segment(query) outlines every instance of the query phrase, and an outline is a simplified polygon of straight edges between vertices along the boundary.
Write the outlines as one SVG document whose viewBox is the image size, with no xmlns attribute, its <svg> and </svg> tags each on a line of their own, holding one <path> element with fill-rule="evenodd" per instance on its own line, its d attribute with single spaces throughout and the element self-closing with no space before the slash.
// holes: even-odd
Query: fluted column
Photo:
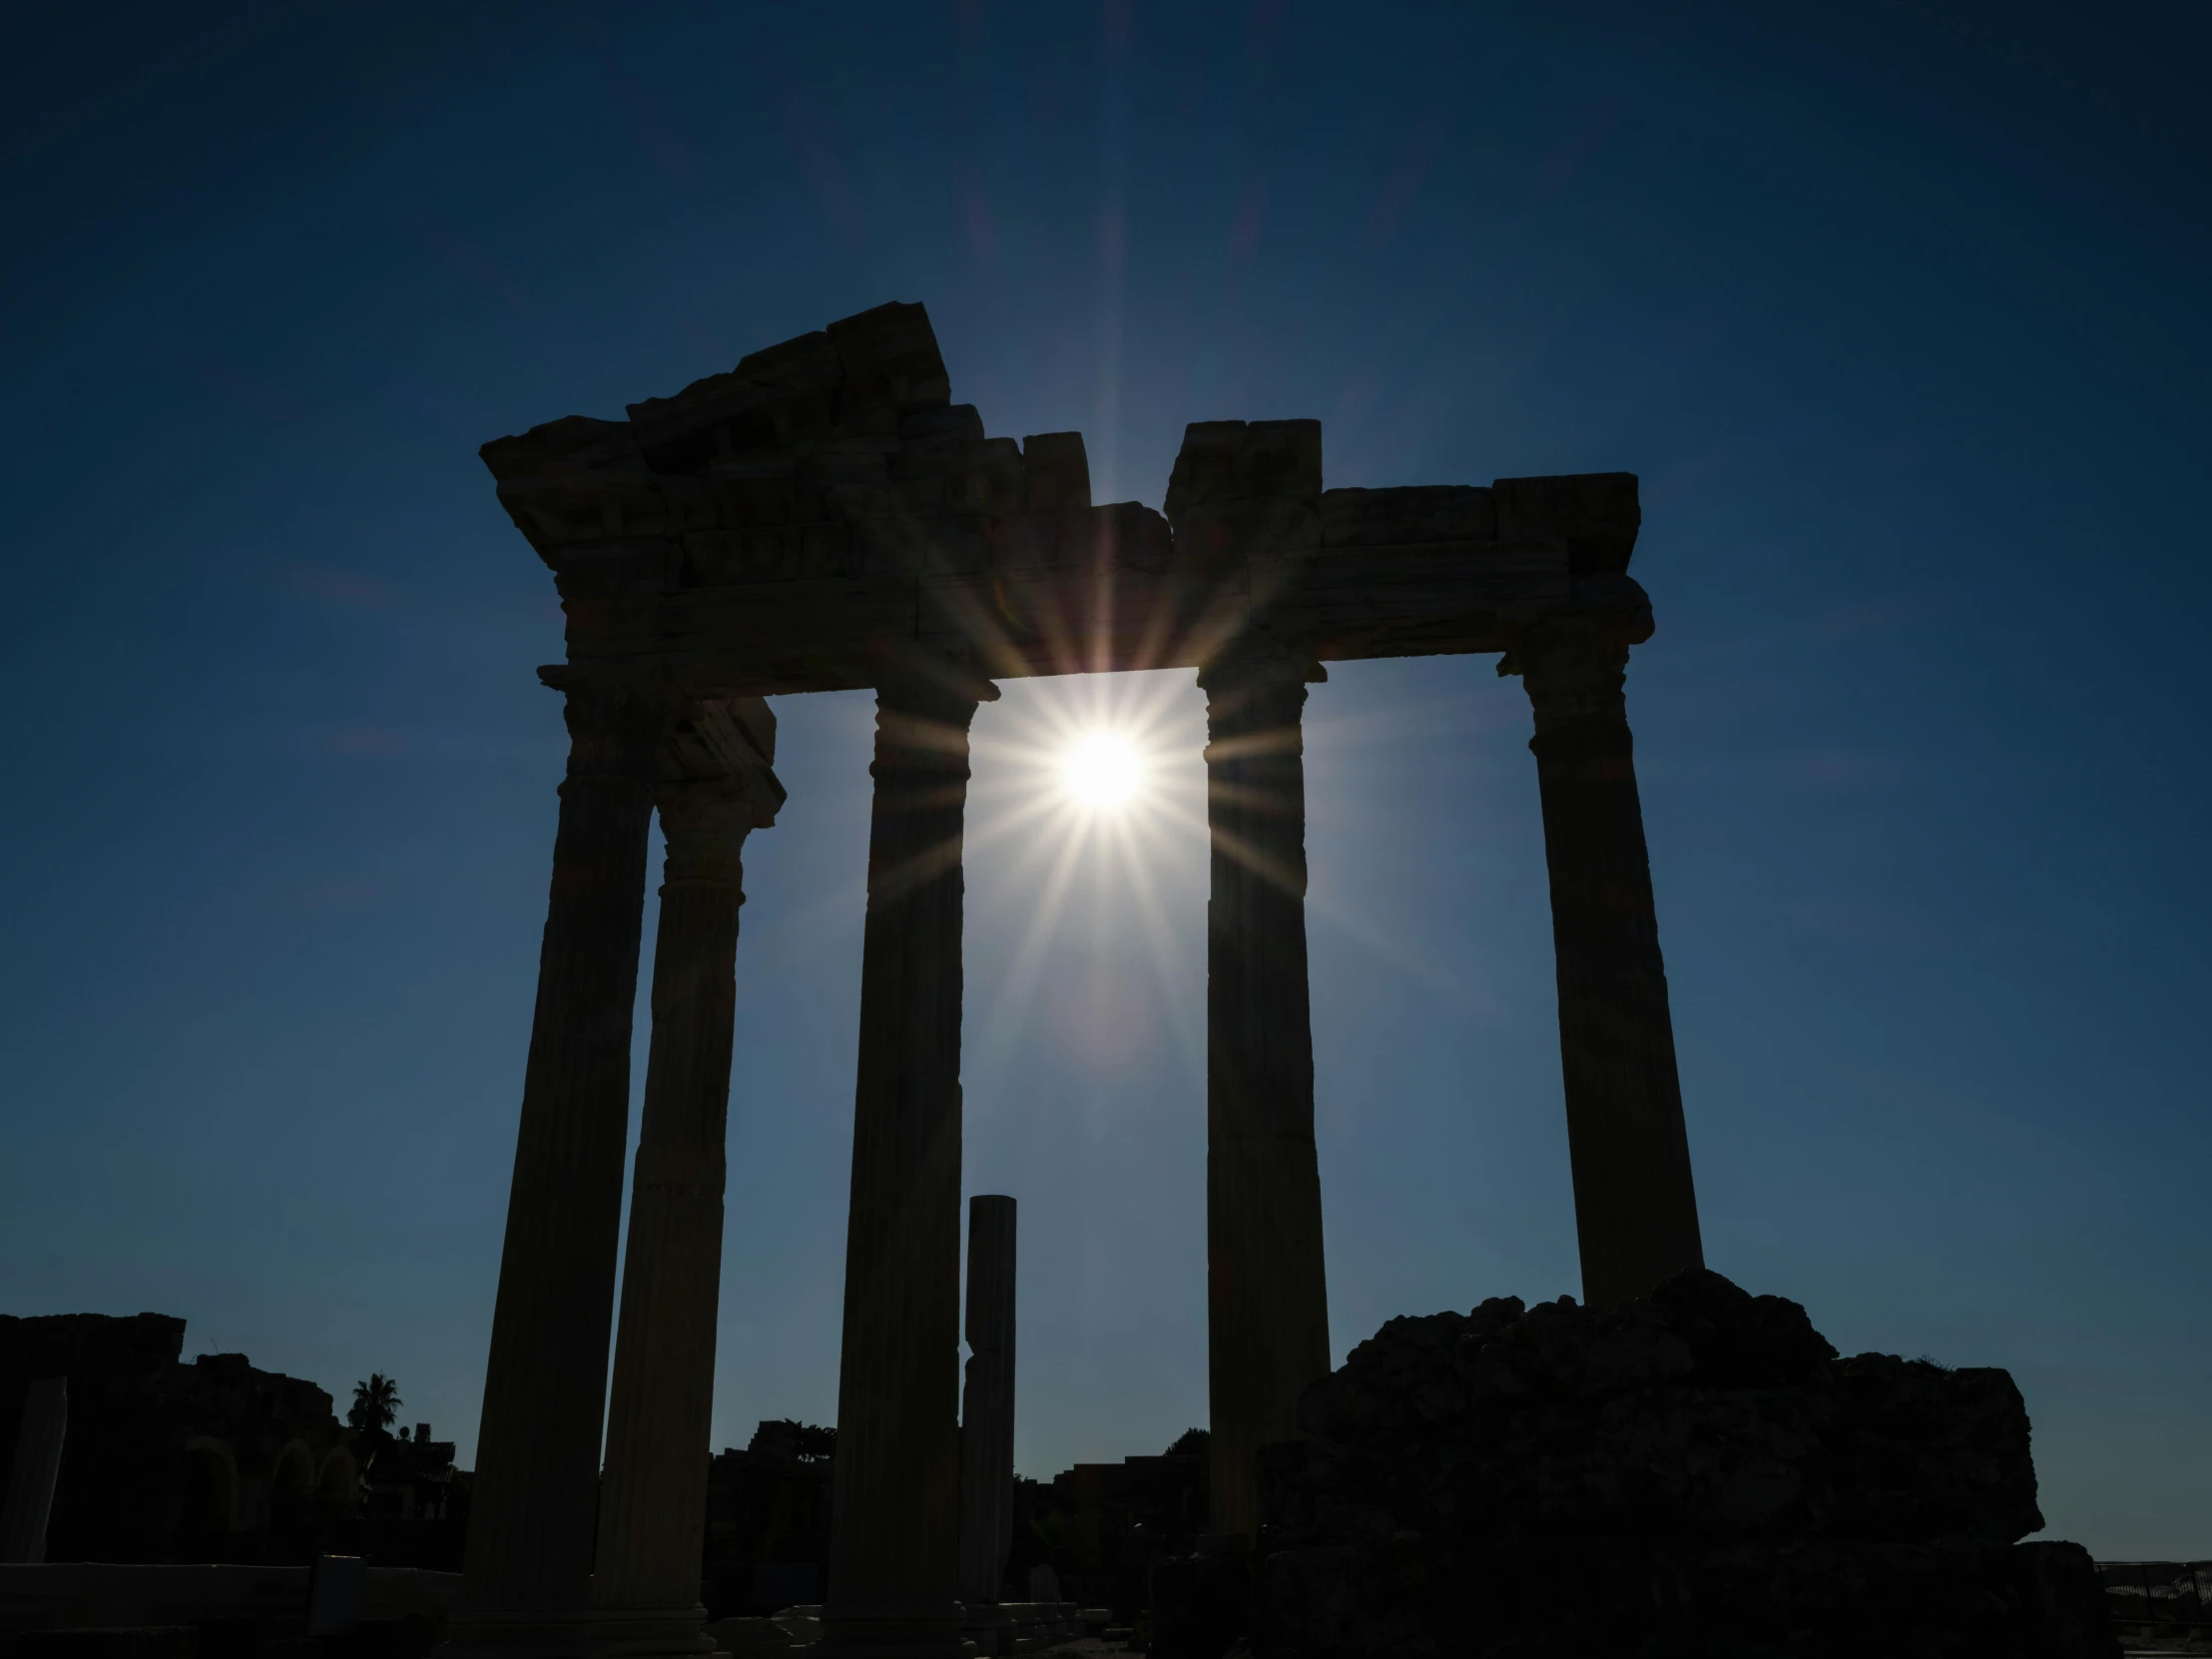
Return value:
<svg viewBox="0 0 2212 1659">
<path fill-rule="evenodd" d="M 1704 1263 L 1624 690 L 1628 645 L 1598 623 L 1564 622 L 1529 629 L 1500 669 L 1520 673 L 1531 702 L 1554 931 L 1562 1068 L 1585 1301 L 1601 1307 L 1646 1293 L 1664 1278 Z"/>
<path fill-rule="evenodd" d="M 0 1504 L 0 1563 L 43 1563 L 51 1508 L 67 1430 L 68 1412 L 67 1378 L 59 1376 L 32 1380 L 27 1386 L 4 1504 Z"/>
<path fill-rule="evenodd" d="M 1000 1195 L 974 1195 L 969 1204 L 965 1333 L 970 1356 L 966 1363 L 960 1433 L 959 1595 L 966 1608 L 968 1631 L 983 1652 L 1010 1652 L 1002 1641 L 1010 1622 L 996 1607 L 1011 1546 L 1015 1369 L 1016 1199 Z"/>
<path fill-rule="evenodd" d="M 757 806 L 736 779 L 663 784 L 657 798 L 667 847 L 651 997 L 653 1022 L 616 1343 L 594 1582 L 604 1648 L 631 1654 L 708 1654 L 701 1586 L 726 1176 L 725 1148 L 735 1005 L 734 961 L 743 900 L 741 854 Z"/>
<path fill-rule="evenodd" d="M 957 1590 L 961 941 L 963 886 L 961 848 L 970 724 L 979 700 L 997 693 L 983 681 L 954 680 L 948 671 L 889 674 L 878 689 L 851 1183 L 826 1651 L 899 1659 L 958 1659 L 974 1650 L 961 1637 Z"/>
<path fill-rule="evenodd" d="M 585 1646 L 630 1076 L 630 1047 L 656 760 L 679 707 L 663 688 L 644 681 L 591 676 L 570 669 L 545 673 L 566 692 L 571 751 L 564 785 L 489 1359 L 463 1584 L 453 1623 L 453 1646 L 516 1645 L 547 1654 Z"/>
<path fill-rule="evenodd" d="M 1208 914 L 1208 1273 L 1211 1423 L 1211 1528 L 1216 1535 L 1253 1540 L 1259 1524 L 1255 1459 L 1259 1446 L 1299 1435 L 1295 1407 L 1304 1387 L 1330 1370 L 1320 1187 L 1314 1137 L 1314 1079 L 1304 906 L 1307 885 L 1302 725 L 1307 680 L 1322 673 L 1306 653 L 1254 644 L 1215 660 L 1199 676 L 1208 699 L 1208 793 L 1212 892 Z"/>
</svg>

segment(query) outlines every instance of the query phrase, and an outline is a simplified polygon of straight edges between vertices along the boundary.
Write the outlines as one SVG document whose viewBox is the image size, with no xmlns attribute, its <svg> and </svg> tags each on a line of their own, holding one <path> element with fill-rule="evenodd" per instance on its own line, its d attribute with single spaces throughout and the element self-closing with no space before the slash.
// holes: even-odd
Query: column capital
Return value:
<svg viewBox="0 0 2212 1659">
<path fill-rule="evenodd" d="M 1327 672 L 1306 644 L 1282 641 L 1266 636 L 1246 636 L 1212 658 L 1199 672 L 1198 684 L 1206 694 L 1209 738 L 1203 757 L 1211 765 L 1303 754 L 1302 719 L 1308 684 L 1327 680 Z"/>
<path fill-rule="evenodd" d="M 689 705 L 673 685 L 657 674 L 561 664 L 539 668 L 539 680 L 565 697 L 564 718 L 571 737 L 568 779 L 618 779 L 650 785 L 656 777 L 667 738 Z"/>
<path fill-rule="evenodd" d="M 729 778 L 664 781 L 656 787 L 655 799 L 666 843 L 665 884 L 698 883 L 738 888 L 742 885 L 742 851 L 746 838 L 759 822 L 759 808 L 741 780 Z"/>
<path fill-rule="evenodd" d="M 1497 667 L 1500 677 L 1521 677 L 1534 714 L 1536 740 L 1578 729 L 1625 726 L 1625 675 L 1630 646 L 1618 629 L 1603 621 L 1568 618 L 1523 628 Z"/>
<path fill-rule="evenodd" d="M 895 811 L 909 812 L 936 804 L 935 792 L 944 787 L 962 787 L 969 774 L 969 730 L 979 704 L 999 698 L 999 687 L 951 659 L 908 655 L 883 665 L 876 683 L 876 731 L 869 771 L 877 786 L 876 811 L 895 804 Z"/>
<path fill-rule="evenodd" d="M 1328 680 L 1327 668 L 1315 658 L 1311 643 L 1252 633 L 1241 637 L 1211 657 L 1198 673 L 1197 684 L 1214 699 L 1249 689 L 1285 689 Z"/>
<path fill-rule="evenodd" d="M 879 705 L 910 714 L 965 724 L 978 704 L 998 701 L 1001 691 L 990 679 L 958 659 L 920 652 L 904 652 L 880 662 L 874 683 Z"/>
</svg>

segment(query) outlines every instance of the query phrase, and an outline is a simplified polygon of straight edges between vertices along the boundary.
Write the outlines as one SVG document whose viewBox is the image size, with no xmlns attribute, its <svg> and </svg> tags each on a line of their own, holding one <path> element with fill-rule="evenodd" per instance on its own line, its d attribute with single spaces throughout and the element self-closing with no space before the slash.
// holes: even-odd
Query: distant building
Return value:
<svg viewBox="0 0 2212 1659">
<path fill-rule="evenodd" d="M 359 1465 L 327 1392 L 310 1382 L 255 1369 L 243 1355 L 212 1355 L 181 1363 L 186 1321 L 152 1313 L 129 1317 L 75 1315 L 22 1319 L 0 1316 L 0 1456 L 12 1464 L 18 1422 L 30 1382 L 59 1375 L 68 1379 L 68 1425 L 47 1533 L 47 1559 L 133 1561 L 269 1561 L 305 1558 L 325 1529 L 352 1516 L 360 1499 Z"/>
<path fill-rule="evenodd" d="M 465 1527 L 466 1475 L 454 1470 L 454 1442 L 432 1440 L 425 1422 L 400 1435 L 341 1426 L 328 1392 L 311 1382 L 253 1368 L 244 1355 L 214 1355 L 183 1363 L 184 1320 L 152 1313 L 122 1318 L 90 1314 L 0 1320 L 0 1492 L 7 1488 L 25 1396 L 35 1379 L 68 1378 L 68 1422 L 47 1534 L 48 1561 L 305 1562 L 320 1548 L 359 1554 L 381 1563 L 456 1568 Z"/>
<path fill-rule="evenodd" d="M 1117 1463 L 1078 1463 L 1046 1482 L 1017 1478 L 1014 1495 L 1014 1538 L 1007 1569 L 1007 1600 L 1023 1599 L 1030 1569 L 1052 1566 L 1066 1596 L 1086 1604 L 1113 1607 L 1118 1618 L 1129 1619 L 1149 1603 L 1151 1569 L 1160 1559 L 1193 1551 L 1207 1524 L 1209 1491 L 1209 1434 L 1194 1428 L 1159 1455 L 1126 1457 Z"/>
<path fill-rule="evenodd" d="M 835 1430 L 787 1420 L 761 1421 L 747 1449 L 728 1448 L 711 1460 L 703 1569 L 704 1599 L 716 1618 L 769 1613 L 788 1606 L 819 1602 L 826 1593 Z"/>
<path fill-rule="evenodd" d="M 363 1494 L 360 1515 L 367 1520 L 426 1521 L 456 1518 L 455 1442 L 432 1440 L 428 1422 L 401 1428 L 396 1435 L 379 1429 L 348 1435 L 360 1463 Z"/>
</svg>

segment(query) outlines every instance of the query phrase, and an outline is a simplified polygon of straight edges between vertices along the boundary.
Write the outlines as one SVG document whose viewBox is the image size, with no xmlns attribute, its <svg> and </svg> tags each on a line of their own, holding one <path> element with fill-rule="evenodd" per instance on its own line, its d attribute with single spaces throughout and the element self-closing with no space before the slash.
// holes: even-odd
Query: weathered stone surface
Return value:
<svg viewBox="0 0 2212 1659">
<path fill-rule="evenodd" d="M 1382 489 L 1352 488 L 1329 490 L 1320 497 L 1325 546 L 1391 548 L 1436 543 L 1488 542 L 1497 540 L 1497 518 L 1492 489 L 1469 486 L 1413 486 Z"/>
<path fill-rule="evenodd" d="M 961 942 L 963 887 L 960 853 L 968 765 L 968 731 L 979 700 L 998 695 L 986 682 L 957 683 L 925 666 L 886 674 L 879 688 L 861 979 L 860 1031 L 825 1654 L 898 1654 L 903 1659 L 964 1659 L 958 1580 L 959 1464 L 955 1353 L 959 1339 Z"/>
<path fill-rule="evenodd" d="M 66 1375 L 31 1380 L 22 1405 L 12 1464 L 4 1481 L 5 1500 L 0 1503 L 0 1562 L 43 1563 L 51 1506 L 67 1429 L 68 1411 Z"/>
<path fill-rule="evenodd" d="M 1688 1659 L 2109 1659 L 2117 1654 L 2089 1556 L 2074 1544 L 1907 1543 L 1835 1539 L 1694 1541 L 1641 1535 L 1495 1538 L 1408 1535 L 1363 1544 L 1322 1546 L 1275 1554 L 1264 1563 L 1257 1648 L 1268 1655 L 1463 1655 L 1470 1659 L 1610 1659 L 1622 1653 Z"/>
<path fill-rule="evenodd" d="M 1608 619 L 1581 616 L 1524 627 L 1498 672 L 1520 674 L 1531 704 L 1552 917 L 1562 1070 L 1584 1296 L 1601 1307 L 1645 1294 L 1668 1277 L 1704 1264 L 1669 1002 L 1625 702 L 1629 638 Z"/>
<path fill-rule="evenodd" d="M 657 676 L 600 677 L 555 668 L 541 673 L 567 693 L 571 739 L 489 1363 L 455 1650 L 561 1649 L 583 1643 L 592 1615 L 595 1544 L 616 1620 L 682 1603 L 650 1638 L 698 1651 L 698 1572 L 722 1169 L 720 1122 L 729 1071 L 729 964 L 737 929 L 736 832 L 695 834 L 684 821 L 698 813 L 753 824 L 771 822 L 784 793 L 772 774 L 774 716 L 758 702 L 685 704 Z M 626 1389 L 611 1438 L 603 1435 L 646 851 L 657 788 L 668 832 L 670 876 L 654 1002 L 656 1026 L 633 1222 Z M 601 1487 L 603 1438 L 612 1479 Z"/>
<path fill-rule="evenodd" d="M 664 687 L 639 679 L 599 679 L 555 673 L 567 692 L 571 748 L 554 850 L 554 865 L 486 1381 L 465 1570 L 462 1627 L 499 1631 L 515 1610 L 564 1619 L 588 1610 L 628 1109 L 630 1046 L 654 778 L 678 709 Z"/>
<path fill-rule="evenodd" d="M 1325 492 L 1319 421 L 1206 422 L 1189 428 L 1160 513 L 1132 502 L 1094 508 L 1079 434 L 993 439 L 951 389 L 922 307 L 889 304 L 772 348 L 613 423 L 571 418 L 484 446 L 503 504 L 554 572 L 569 625 L 563 684 L 649 684 L 694 705 L 804 691 L 875 687 L 880 717 L 842 1375 L 830 1648 L 958 1652 L 946 1503 L 953 1460 L 945 1401 L 958 1185 L 958 810 L 967 720 L 986 677 L 1192 667 L 1208 691 L 1215 872 L 1210 947 L 1209 1183 L 1216 1542 L 1255 1534 L 1259 1447 L 1298 1428 L 1297 1395 L 1328 1359 L 1304 960 L 1298 708 L 1320 662 L 1357 658 L 1509 650 L 1531 677 L 1559 932 L 1569 1114 L 1592 1295 L 1611 1304 L 1700 1259 L 1650 904 L 1612 907 L 1648 949 L 1622 990 L 1579 973 L 1592 941 L 1617 942 L 1598 903 L 1643 856 L 1624 739 L 1582 768 L 1584 745 L 1552 737 L 1586 711 L 1554 698 L 1543 643 L 1591 632 L 1620 653 L 1650 635 L 1649 601 L 1625 573 L 1638 519 L 1634 477 L 1620 473 L 1423 489 Z M 485 1484 L 497 1547 L 471 1556 L 471 1604 L 563 1615 L 578 1579 L 571 1524 L 524 1526 L 502 1476 Z M 1780 1475 L 1809 1427 L 1779 1398 L 1771 1420 L 1732 1453 L 1748 1472 L 1705 1491 L 1604 1490 L 1606 1525 L 1666 1505 L 1704 1505 L 1716 1526 L 1775 1523 L 1812 1499 Z M 1689 1327 L 1558 1364 L 1572 1401 L 1697 1371 Z M 1476 1384 L 1531 1395 L 1551 1354 L 1538 1319 L 1528 1344 L 1431 1402 L 1447 1416 Z M 541 1512 L 574 1511 L 584 1367 L 563 1364 L 562 1477 Z M 1614 1424 L 1693 1446 L 1726 1434 L 1687 1399 L 1663 1425 Z M 1530 1504 L 1573 1512 L 1598 1472 L 1539 1484 Z M 596 1229 L 601 1185 L 565 1168 L 536 1186 L 573 1188 Z M 565 1279 L 599 1296 L 566 1262 L 524 1274 L 537 1290 Z M 530 1593 L 503 1603 L 478 1594 L 494 1577 Z M 529 1257 L 561 1257 L 567 1239 L 533 1239 Z M 512 1451 L 486 1427 L 486 1470 Z"/>
<path fill-rule="evenodd" d="M 1178 528 L 1192 509 L 1229 502 L 1281 498 L 1318 506 L 1322 491 L 1322 432 L 1319 420 L 1299 420 L 1198 422 L 1189 425 L 1169 482 L 1165 514 Z"/>
<path fill-rule="evenodd" d="M 46 1562 L 216 1560 L 237 1547 L 259 1555 L 308 1548 L 313 1528 L 349 1512 L 359 1491 L 354 1450 L 332 1411 L 330 1395 L 312 1382 L 255 1369 L 243 1355 L 208 1355 L 183 1363 L 184 1320 L 151 1313 L 119 1318 L 92 1314 L 0 1319 L 0 1490 L 14 1486 L 22 1418 L 40 1380 L 67 1378 L 68 1416 L 53 1484 L 43 1551 Z"/>
<path fill-rule="evenodd" d="M 1160 513 L 1134 502 L 1095 507 L 1080 433 L 990 439 L 972 406 L 956 405 L 923 307 L 893 303 L 764 350 L 673 395 L 630 405 L 628 422 L 571 416 L 483 446 L 504 507 L 561 581 L 571 658 L 653 666 L 695 699 L 866 687 L 884 653 L 918 644 L 997 677 L 1205 664 L 1227 640 L 1259 631 L 1301 636 L 1319 660 L 1508 649 L 1513 623 L 1601 608 L 1636 639 L 1649 633 L 1648 602 L 1623 571 L 1637 520 L 1632 476 L 1510 480 L 1510 486 L 1323 492 L 1321 425 L 1313 420 L 1200 422 L 1189 429 Z"/>
<path fill-rule="evenodd" d="M 1207 1213 L 1212 1531 L 1251 1540 L 1258 1532 L 1257 1457 L 1260 1446 L 1296 1433 L 1302 1390 L 1328 1374 L 1330 1355 L 1320 1182 L 1314 1134 L 1314 1075 L 1305 909 L 1307 875 L 1302 721 L 1312 663 L 1281 648 L 1225 654 L 1199 677 L 1208 699 L 1208 822 L 1211 838 L 1208 950 Z"/>
<path fill-rule="evenodd" d="M 1557 540 L 1566 543 L 1576 577 L 1626 571 L 1641 521 L 1636 476 L 1624 472 L 1496 480 L 1494 487 L 1499 537 L 1509 540 Z"/>
<path fill-rule="evenodd" d="M 1033 434 L 1023 439 L 1022 452 L 1028 475 L 1028 504 L 1033 511 L 1053 511 L 1091 506 L 1090 479 L 1084 442 L 1079 432 Z"/>
<path fill-rule="evenodd" d="M 1017 1202 L 1006 1195 L 974 1195 L 969 1202 L 968 1255 L 965 1337 L 971 1354 L 965 1366 L 960 1434 L 960 1598 L 973 1621 L 978 1610 L 999 1602 L 1013 1532 Z"/>
<path fill-rule="evenodd" d="M 1608 1310 L 1492 1299 L 1470 1312 L 1391 1321 L 1300 1401 L 1306 1440 L 1270 1446 L 1262 1458 L 1267 1522 L 1255 1632 L 1270 1654 L 1674 1652 L 1751 1654 L 2109 1655 L 2113 1650 L 2087 1555 L 2071 1544 L 2014 1545 L 2039 1526 L 2025 1406 L 2007 1375 L 1871 1354 L 1840 1361 L 1795 1303 L 1750 1294 L 1702 1269 Z"/>
<path fill-rule="evenodd" d="M 742 903 L 742 848 L 752 829 L 772 826 L 784 793 L 773 777 L 775 718 L 765 703 L 700 710 L 674 745 L 682 775 L 662 778 L 656 798 L 667 849 L 651 995 L 653 1023 L 611 1390 L 593 1582 L 595 1604 L 604 1613 L 637 1615 L 649 1630 L 646 1640 L 633 1631 L 626 1653 L 705 1653 L 702 1560 L 708 1480 L 735 998 L 734 962 Z"/>
</svg>

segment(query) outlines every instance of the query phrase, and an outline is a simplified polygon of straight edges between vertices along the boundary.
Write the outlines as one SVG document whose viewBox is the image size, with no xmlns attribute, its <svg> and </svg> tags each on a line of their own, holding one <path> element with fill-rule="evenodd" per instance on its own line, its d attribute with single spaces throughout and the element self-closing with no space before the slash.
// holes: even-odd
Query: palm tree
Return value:
<svg viewBox="0 0 2212 1659">
<path fill-rule="evenodd" d="M 352 1404 L 347 1414 L 349 1423 L 357 1430 L 364 1432 L 388 1429 L 402 1400 L 398 1394 L 395 1381 L 379 1373 L 372 1373 L 367 1381 L 356 1382 Z"/>
</svg>

